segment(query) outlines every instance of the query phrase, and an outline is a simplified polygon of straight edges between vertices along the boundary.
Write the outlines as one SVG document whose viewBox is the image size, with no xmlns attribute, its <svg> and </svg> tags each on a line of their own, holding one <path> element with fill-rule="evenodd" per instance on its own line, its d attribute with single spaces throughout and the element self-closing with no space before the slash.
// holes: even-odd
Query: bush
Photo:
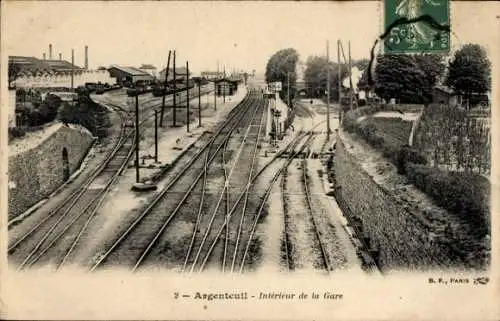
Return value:
<svg viewBox="0 0 500 321">
<path fill-rule="evenodd" d="M 24 129 L 18 127 L 14 127 L 12 128 L 8 128 L 8 141 L 10 141 L 15 138 L 23 137 L 25 134 L 26 133 Z"/>
<path fill-rule="evenodd" d="M 462 219 L 468 222 L 477 229 L 478 236 L 482 237 L 489 233 L 490 219 L 490 183 L 485 177 L 475 174 L 462 172 L 450 171 L 450 172 L 417 164 L 409 164 L 406 169 L 408 179 L 417 187 L 434 199 L 437 204 L 455 214 Z"/>
<path fill-rule="evenodd" d="M 102 138 L 107 136 L 110 125 L 109 117 L 106 109 L 90 100 L 82 100 L 73 105 L 65 104 L 61 107 L 58 114 L 58 118 L 61 122 L 81 125 L 86 128 L 95 136 Z"/>
</svg>

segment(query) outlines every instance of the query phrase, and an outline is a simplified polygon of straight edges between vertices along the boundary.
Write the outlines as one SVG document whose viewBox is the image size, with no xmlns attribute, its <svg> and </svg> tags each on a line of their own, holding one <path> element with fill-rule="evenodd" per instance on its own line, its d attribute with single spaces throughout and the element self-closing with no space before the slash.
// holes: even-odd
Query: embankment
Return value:
<svg viewBox="0 0 500 321">
<path fill-rule="evenodd" d="M 9 146 L 8 174 L 9 180 L 8 203 L 8 219 L 10 220 L 16 217 L 44 198 L 48 196 L 60 186 L 77 170 L 92 144 L 94 138 L 89 131 L 80 126 L 55 123 L 37 132 L 29 133 L 22 139 L 14 141 Z"/>
</svg>

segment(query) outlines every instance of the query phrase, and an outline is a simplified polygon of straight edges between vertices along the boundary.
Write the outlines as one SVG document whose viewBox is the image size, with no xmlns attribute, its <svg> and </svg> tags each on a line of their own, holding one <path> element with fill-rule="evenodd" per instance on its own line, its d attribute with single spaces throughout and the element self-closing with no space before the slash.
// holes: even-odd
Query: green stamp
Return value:
<svg viewBox="0 0 500 321">
<path fill-rule="evenodd" d="M 396 24 L 390 30 L 384 40 L 384 53 L 447 53 L 450 49 L 450 34 L 448 30 L 440 30 L 436 25 L 445 26 L 450 26 L 449 11 L 449 0 L 384 0 L 385 29 L 387 30 L 392 24 Z M 397 24 L 396 21 L 401 22 L 406 20 L 415 22 Z"/>
</svg>

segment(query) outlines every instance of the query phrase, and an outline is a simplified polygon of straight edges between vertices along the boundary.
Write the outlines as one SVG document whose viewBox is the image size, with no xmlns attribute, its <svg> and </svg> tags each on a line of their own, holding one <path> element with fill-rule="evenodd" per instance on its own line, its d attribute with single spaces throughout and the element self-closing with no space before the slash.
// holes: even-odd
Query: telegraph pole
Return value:
<svg viewBox="0 0 500 321">
<path fill-rule="evenodd" d="M 338 95 L 339 115 L 339 123 L 343 122 L 342 121 L 343 112 L 343 108 L 341 104 L 342 88 L 341 68 L 342 69 L 340 54 L 340 40 L 338 40 L 337 43 L 337 47 L 338 67 Z"/>
<path fill-rule="evenodd" d="M 225 104 L 226 93 L 226 89 L 227 85 L 225 85 L 227 84 L 226 79 L 226 75 L 225 66 L 224 67 L 224 78 L 223 76 L 224 81 L 226 84 L 225 84 L 223 88 L 223 103 Z"/>
<path fill-rule="evenodd" d="M 155 163 L 158 163 L 158 111 L 159 110 L 155 109 L 155 130 L 154 134 L 155 138 Z"/>
<path fill-rule="evenodd" d="M 136 178 L 136 183 L 139 183 L 140 178 L 139 169 L 139 105 L 138 94 L 136 91 L 135 96 L 135 156 Z"/>
<path fill-rule="evenodd" d="M 190 108 L 189 89 L 189 64 L 187 60 L 186 62 L 186 89 L 187 113 L 187 132 L 191 131 L 190 130 L 189 128 L 190 118 Z"/>
<path fill-rule="evenodd" d="M 165 106 L 165 102 L 167 90 L 167 85 L 168 77 L 170 66 L 171 50 L 169 50 L 167 63 L 167 67 L 165 73 L 164 89 L 164 93 L 162 99 L 162 105 L 160 119 L 160 127 L 163 127 L 163 119 Z"/>
<path fill-rule="evenodd" d="M 329 139 L 331 130 L 330 129 L 330 103 L 329 105 L 330 99 L 330 79 L 329 50 L 329 42 L 327 39 L 326 45 L 327 65 L 327 100 L 326 104 L 327 110 L 327 139 Z"/>
<path fill-rule="evenodd" d="M 351 111 L 353 107 L 353 97 L 352 78 L 352 69 L 351 56 L 351 52 L 350 41 L 348 41 L 348 59 L 349 77 L 349 88 L 350 86 L 349 95 L 349 107 Z"/>
<path fill-rule="evenodd" d="M 291 107 L 290 102 L 290 72 L 287 72 L 287 97 L 288 105 L 289 109 Z"/>
<path fill-rule="evenodd" d="M 201 119 L 201 79 L 198 83 L 198 111 L 199 125 L 197 126 L 201 127 L 202 126 Z"/>
<path fill-rule="evenodd" d="M 74 87 L 74 49 L 72 49 L 71 54 L 71 61 L 72 65 L 71 70 L 71 89 L 75 88 Z"/>
<path fill-rule="evenodd" d="M 174 49 L 173 56 L 173 127 L 177 126 L 176 125 L 176 108 L 177 110 L 176 102 L 176 98 L 177 94 L 176 89 L 177 89 L 176 84 L 176 52 Z"/>
</svg>

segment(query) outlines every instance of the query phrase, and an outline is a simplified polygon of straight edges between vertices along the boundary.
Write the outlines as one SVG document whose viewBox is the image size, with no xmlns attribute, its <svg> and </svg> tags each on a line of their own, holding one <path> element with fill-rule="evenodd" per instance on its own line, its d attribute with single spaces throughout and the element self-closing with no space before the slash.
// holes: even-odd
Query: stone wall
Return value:
<svg viewBox="0 0 500 321">
<path fill-rule="evenodd" d="M 82 127 L 57 123 L 45 129 L 45 133 L 30 133 L 14 146 L 9 146 L 9 163 L 8 174 L 9 178 L 8 207 L 8 216 L 10 220 L 21 214 L 35 204 L 49 195 L 65 182 L 65 178 L 77 170 L 92 144 L 93 140 L 92 134 Z M 69 172 L 64 172 L 63 152 L 67 155 L 67 166 Z M 34 137 L 38 135 L 43 137 Z"/>
<path fill-rule="evenodd" d="M 387 190 L 375 182 L 359 164 L 356 159 L 349 151 L 341 140 L 337 141 L 334 169 L 338 188 L 339 202 L 348 207 L 355 216 L 360 219 L 364 236 L 369 237 L 369 242 L 371 246 L 379 251 L 378 260 L 379 265 L 383 271 L 412 269 L 410 270 L 422 270 L 448 267 L 455 263 L 449 247 L 434 240 L 435 229 L 431 224 L 412 212 L 412 206 L 397 199 Z"/>
</svg>

